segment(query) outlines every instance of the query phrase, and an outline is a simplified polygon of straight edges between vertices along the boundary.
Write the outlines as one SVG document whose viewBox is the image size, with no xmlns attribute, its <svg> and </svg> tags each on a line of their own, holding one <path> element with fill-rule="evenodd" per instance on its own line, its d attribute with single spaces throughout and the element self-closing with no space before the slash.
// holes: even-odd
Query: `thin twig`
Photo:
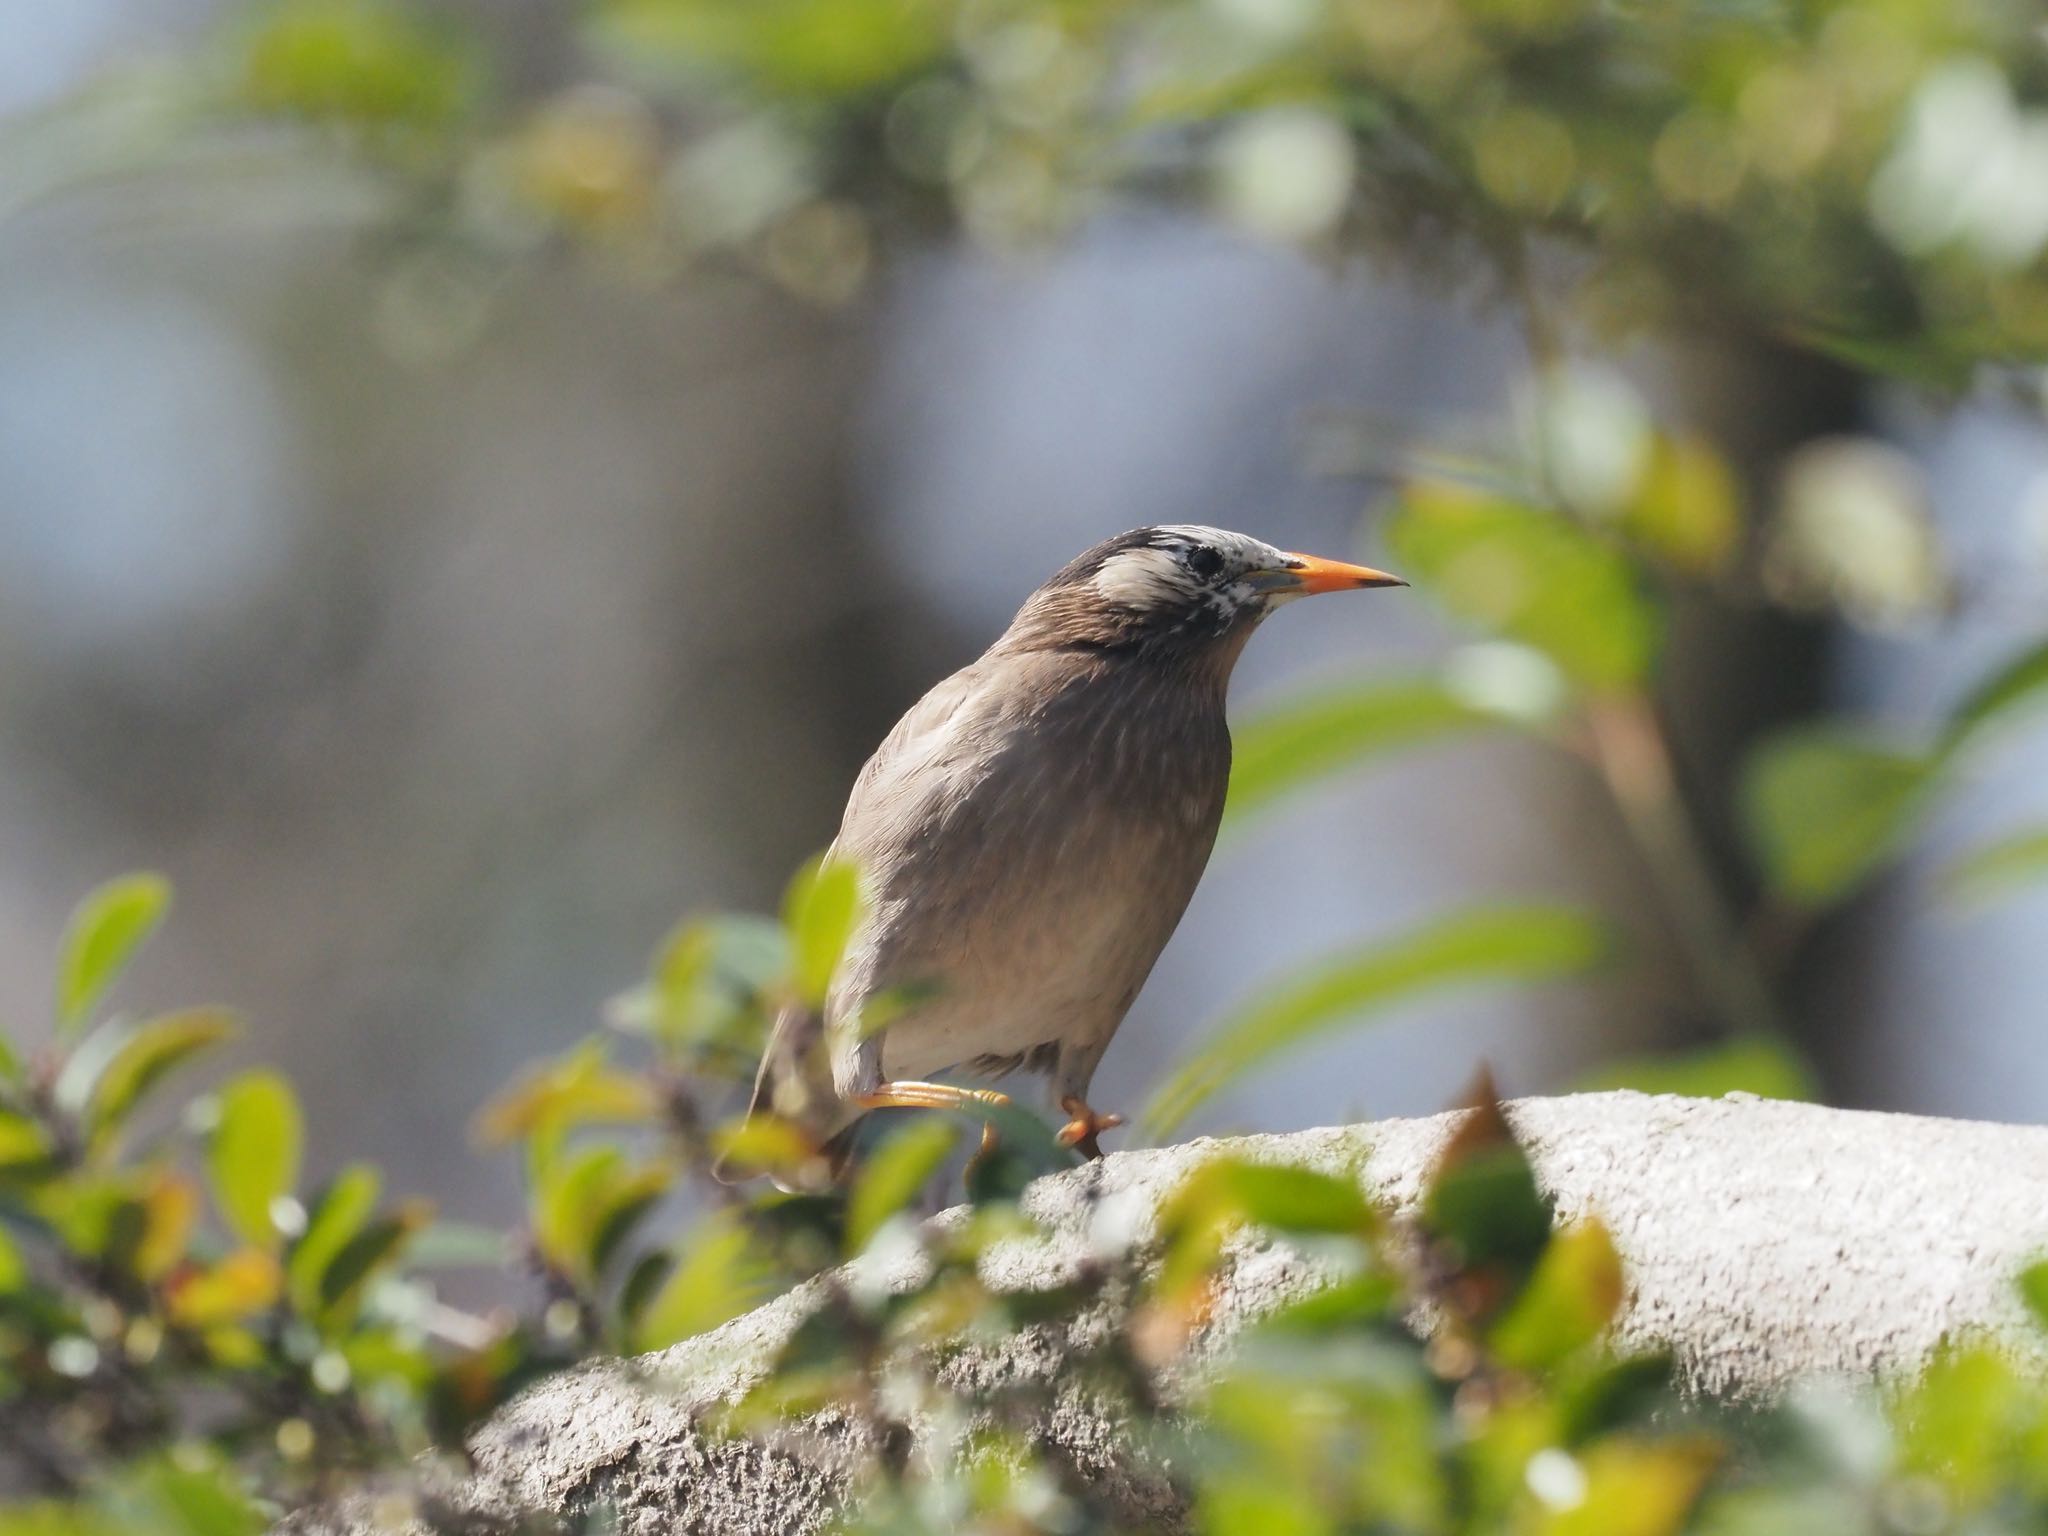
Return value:
<svg viewBox="0 0 2048 1536">
<path fill-rule="evenodd" d="M 1667 910 L 1697 984 L 1728 1032 L 1783 1032 L 1779 1006 L 1759 960 L 1728 911 L 1678 787 L 1669 742 L 1649 700 L 1639 694 L 1594 703 L 1585 713 L 1591 760 L 1616 805 Z"/>
<path fill-rule="evenodd" d="M 1658 893 L 1701 995 L 1709 1001 L 1725 1033 L 1782 1032 L 1782 1012 L 1759 953 L 1751 946 L 1717 882 L 1688 803 L 1679 786 L 1670 742 L 1649 695 L 1637 691 L 1591 703 L 1582 710 L 1591 762 L 1614 803 Z M 1526 243 L 1517 243 L 1504 267 L 1521 314 L 1533 385 L 1540 397 L 1563 358 L 1562 334 L 1536 292 Z M 1552 504 L 1574 512 L 1557 481 L 1547 438 L 1539 425 L 1532 435 L 1533 469 Z"/>
</svg>

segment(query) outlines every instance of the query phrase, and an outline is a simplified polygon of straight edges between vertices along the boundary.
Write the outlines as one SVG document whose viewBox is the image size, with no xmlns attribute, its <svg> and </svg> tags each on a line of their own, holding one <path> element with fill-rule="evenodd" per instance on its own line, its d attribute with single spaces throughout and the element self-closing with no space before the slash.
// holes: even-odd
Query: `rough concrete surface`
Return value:
<svg viewBox="0 0 2048 1536">
<path fill-rule="evenodd" d="M 1743 1098 L 1709 1101 L 1608 1093 L 1515 1102 L 1508 1111 L 1565 1218 L 1598 1213 L 1626 1259 L 1631 1293 L 1618 1329 L 1622 1343 L 1670 1348 L 1692 1388 L 1721 1396 L 1762 1396 L 1806 1376 L 1864 1377 L 1913 1367 L 1956 1331 L 1981 1326 L 2032 1348 L 2010 1280 L 2019 1266 L 2048 1246 L 2048 1129 L 1836 1110 Z M 821 1526 L 861 1451 L 842 1424 L 816 1420 L 777 1448 L 705 1438 L 695 1426 L 698 1410 L 742 1392 L 804 1313 L 809 1297 L 800 1289 L 712 1333 L 640 1362 L 599 1364 L 544 1383 L 508 1407 L 476 1438 L 477 1474 L 446 1499 L 476 1530 L 510 1530 L 526 1519 L 612 1504 L 620 1532 L 799 1536 Z M 1043 1286 L 1103 1243 L 1144 1242 L 1158 1201 L 1201 1161 L 1224 1150 L 1336 1171 L 1363 1162 L 1365 1183 L 1395 1209 L 1412 1207 L 1457 1115 L 1121 1153 L 1031 1186 L 1026 1204 L 1054 1235 L 992 1253 L 987 1276 L 999 1286 Z M 1078 1396 L 1063 1395 L 1043 1433 L 1101 1476 L 1138 1526 L 1174 1525 L 1172 1488 L 1118 1455 L 1119 1435 Z M 1313 1265 L 1283 1245 L 1266 1243 L 1239 1255 L 1217 1318 L 1222 1330 L 1318 1283 Z M 972 1368 L 1058 1381 L 1060 1342 L 1040 1335 L 1011 1340 Z M 324 1521 L 294 1521 L 295 1531 L 368 1531 L 381 1525 L 368 1502 Z M 905 1260 L 857 1265 L 860 1284 L 903 1283 Z"/>
</svg>

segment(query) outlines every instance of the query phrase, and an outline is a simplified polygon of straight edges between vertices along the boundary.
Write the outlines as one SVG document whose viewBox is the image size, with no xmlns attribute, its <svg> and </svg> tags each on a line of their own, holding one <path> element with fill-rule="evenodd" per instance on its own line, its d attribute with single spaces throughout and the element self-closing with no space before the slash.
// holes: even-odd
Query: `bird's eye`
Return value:
<svg viewBox="0 0 2048 1536">
<path fill-rule="evenodd" d="M 1223 557 L 1216 549 L 1206 546 L 1197 546 L 1187 553 L 1186 563 L 1191 571 L 1201 579 L 1208 580 L 1215 578 L 1223 568 Z"/>
</svg>

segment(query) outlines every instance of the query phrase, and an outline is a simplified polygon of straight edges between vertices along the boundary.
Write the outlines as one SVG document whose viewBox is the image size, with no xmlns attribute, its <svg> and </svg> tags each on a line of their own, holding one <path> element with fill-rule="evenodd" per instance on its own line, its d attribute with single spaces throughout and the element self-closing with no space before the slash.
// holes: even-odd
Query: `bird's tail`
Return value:
<svg viewBox="0 0 2048 1536">
<path fill-rule="evenodd" d="M 791 1008 L 776 1021 L 758 1069 L 743 1124 L 752 1123 L 757 1117 L 777 1116 L 811 1129 L 822 1146 L 835 1180 L 844 1165 L 845 1153 L 840 1147 L 846 1120 L 833 1089 L 824 1046 L 823 1020 L 815 1010 Z M 765 1171 L 728 1152 L 718 1155 L 709 1171 L 721 1184 L 738 1185 L 761 1175 Z"/>
<path fill-rule="evenodd" d="M 770 1112 L 773 1095 L 775 1054 L 771 1046 L 760 1062 L 742 1126 L 752 1123 L 756 1117 Z M 710 1173 L 720 1184 L 732 1186 L 747 1182 L 759 1175 L 760 1170 L 736 1162 L 731 1151 L 719 1153 L 711 1165 Z"/>
<path fill-rule="evenodd" d="M 740 1162 L 729 1155 L 721 1155 L 711 1164 L 711 1175 L 722 1184 L 735 1187 L 759 1177 L 769 1177 L 784 1194 L 819 1193 L 821 1185 L 840 1186 L 847 1182 L 861 1149 L 860 1136 L 865 1128 L 865 1117 L 858 1117 L 823 1139 L 816 1158 L 807 1162 L 802 1176 L 792 1176 Z"/>
</svg>

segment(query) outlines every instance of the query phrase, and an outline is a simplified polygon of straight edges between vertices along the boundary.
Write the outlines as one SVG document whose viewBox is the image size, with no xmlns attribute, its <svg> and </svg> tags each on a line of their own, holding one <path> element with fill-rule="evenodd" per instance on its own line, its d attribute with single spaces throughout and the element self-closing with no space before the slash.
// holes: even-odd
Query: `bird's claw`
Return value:
<svg viewBox="0 0 2048 1536">
<path fill-rule="evenodd" d="M 1060 1110 L 1072 1117 L 1056 1134 L 1056 1141 L 1063 1147 L 1078 1151 L 1086 1159 L 1095 1160 L 1104 1156 L 1097 1140 L 1101 1133 L 1125 1124 L 1121 1114 L 1098 1114 L 1081 1097 L 1069 1095 L 1060 1100 Z"/>
</svg>

